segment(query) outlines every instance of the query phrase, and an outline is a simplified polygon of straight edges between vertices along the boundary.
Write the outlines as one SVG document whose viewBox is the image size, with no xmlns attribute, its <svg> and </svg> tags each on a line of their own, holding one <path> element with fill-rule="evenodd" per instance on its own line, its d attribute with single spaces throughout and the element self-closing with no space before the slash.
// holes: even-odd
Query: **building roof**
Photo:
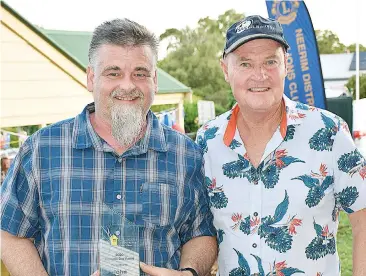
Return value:
<svg viewBox="0 0 366 276">
<path fill-rule="evenodd" d="M 333 81 L 342 80 L 347 80 L 351 77 L 356 74 L 355 69 L 355 53 L 343 53 L 339 54 L 321 54 L 320 57 L 322 69 L 323 77 L 325 81 L 335 80 Z M 366 73 L 366 52 L 360 52 L 360 69 L 361 73 Z"/>
<path fill-rule="evenodd" d="M 355 73 L 354 72 L 350 72 L 349 69 L 352 60 L 353 54 L 351 53 L 343 53 L 341 54 L 321 54 L 320 57 L 323 75 L 324 80 L 338 80 L 347 79 L 354 75 Z"/>
<path fill-rule="evenodd" d="M 360 52 L 359 55 L 359 61 L 360 71 L 366 71 L 366 52 Z M 351 70 L 355 71 L 356 69 L 356 56 L 354 53 L 352 60 L 349 70 Z"/>
<path fill-rule="evenodd" d="M 18 19 L 40 36 L 76 65 L 85 71 L 88 64 L 88 50 L 91 39 L 92 33 L 90 32 L 68 31 L 50 30 L 39 28 L 28 21 L 7 4 L 3 1 L 1 1 L 1 5 Z M 172 93 L 191 92 L 191 89 L 170 75 L 159 68 L 158 69 L 158 93 Z"/>
</svg>

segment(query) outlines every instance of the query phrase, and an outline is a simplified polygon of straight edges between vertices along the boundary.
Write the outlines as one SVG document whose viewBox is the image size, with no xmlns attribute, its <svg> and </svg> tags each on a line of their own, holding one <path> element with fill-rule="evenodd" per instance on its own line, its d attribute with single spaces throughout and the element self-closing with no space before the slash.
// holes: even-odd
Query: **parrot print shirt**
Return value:
<svg viewBox="0 0 366 276">
<path fill-rule="evenodd" d="M 366 208 L 366 161 L 355 146 L 346 123 L 339 117 L 327 111 L 295 102 L 284 96 L 283 103 L 285 107 L 280 125 L 266 146 L 261 162 L 257 168 L 252 166 L 236 126 L 236 121 L 239 111 L 239 106 L 235 104 L 234 108 L 202 126 L 197 135 L 196 141 L 202 149 L 205 161 L 205 182 L 210 200 L 210 207 L 214 217 L 214 224 L 217 229 L 219 246 L 219 276 L 250 276 L 254 275 L 263 276 L 275 275 L 280 276 L 300 275 L 313 276 L 333 276 L 340 275 L 340 266 L 336 246 L 336 239 L 338 224 L 338 214 L 342 210 L 350 214 Z"/>
</svg>

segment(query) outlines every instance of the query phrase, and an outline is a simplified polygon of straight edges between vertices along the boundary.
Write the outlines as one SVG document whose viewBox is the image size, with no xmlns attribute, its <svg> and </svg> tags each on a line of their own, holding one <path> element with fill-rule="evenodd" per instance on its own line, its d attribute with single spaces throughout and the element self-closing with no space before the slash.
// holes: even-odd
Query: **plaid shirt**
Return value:
<svg viewBox="0 0 366 276">
<path fill-rule="evenodd" d="M 89 113 L 94 112 L 94 105 L 90 104 L 75 118 L 63 121 L 42 129 L 33 135 L 24 143 L 15 159 L 1 188 L 1 229 L 19 237 L 33 238 L 43 264 L 49 275 L 91 275 L 98 267 L 98 242 L 100 234 L 102 212 L 100 206 L 105 206 L 122 212 L 128 220 L 139 226 L 140 252 L 140 260 L 153 265 L 175 269 L 179 267 L 181 246 L 192 238 L 199 236 L 214 236 L 216 232 L 212 224 L 212 215 L 209 209 L 206 191 L 203 185 L 204 175 L 202 154 L 197 145 L 187 137 L 161 124 L 151 111 L 148 115 L 148 127 L 145 135 L 138 143 L 120 156 L 104 141 L 95 133 L 89 119 Z"/>
</svg>

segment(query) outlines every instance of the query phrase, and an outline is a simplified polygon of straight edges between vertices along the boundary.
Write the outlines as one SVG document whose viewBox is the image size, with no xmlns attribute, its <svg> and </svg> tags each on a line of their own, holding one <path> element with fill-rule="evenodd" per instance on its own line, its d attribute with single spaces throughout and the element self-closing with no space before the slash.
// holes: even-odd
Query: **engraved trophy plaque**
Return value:
<svg viewBox="0 0 366 276">
<path fill-rule="evenodd" d="M 139 227 L 128 220 L 122 215 L 122 213 L 109 208 L 104 205 L 101 223 L 101 230 L 99 244 L 99 267 L 101 276 L 108 276 L 121 275 L 136 276 L 140 276 L 139 259 Z"/>
</svg>

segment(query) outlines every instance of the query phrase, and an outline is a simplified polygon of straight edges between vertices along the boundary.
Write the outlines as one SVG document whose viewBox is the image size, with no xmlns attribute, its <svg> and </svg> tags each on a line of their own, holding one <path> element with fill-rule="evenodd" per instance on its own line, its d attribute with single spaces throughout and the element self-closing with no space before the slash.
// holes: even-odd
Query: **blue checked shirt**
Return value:
<svg viewBox="0 0 366 276">
<path fill-rule="evenodd" d="M 112 148 L 95 133 L 89 119 L 89 114 L 94 111 L 94 105 L 90 104 L 75 118 L 63 121 L 42 129 L 33 135 L 24 143 L 15 159 L 1 188 L 1 229 L 19 237 L 33 238 L 43 264 L 49 275 L 91 275 L 98 267 L 98 241 L 101 233 L 101 205 L 122 213 L 128 220 L 139 226 L 140 260 L 156 266 L 175 269 L 179 267 L 181 246 L 196 236 L 216 236 L 204 183 L 203 161 L 200 149 L 187 137 L 161 124 L 151 111 L 148 115 L 148 126 L 145 136 L 134 146 L 120 156 L 115 153 Z"/>
</svg>

